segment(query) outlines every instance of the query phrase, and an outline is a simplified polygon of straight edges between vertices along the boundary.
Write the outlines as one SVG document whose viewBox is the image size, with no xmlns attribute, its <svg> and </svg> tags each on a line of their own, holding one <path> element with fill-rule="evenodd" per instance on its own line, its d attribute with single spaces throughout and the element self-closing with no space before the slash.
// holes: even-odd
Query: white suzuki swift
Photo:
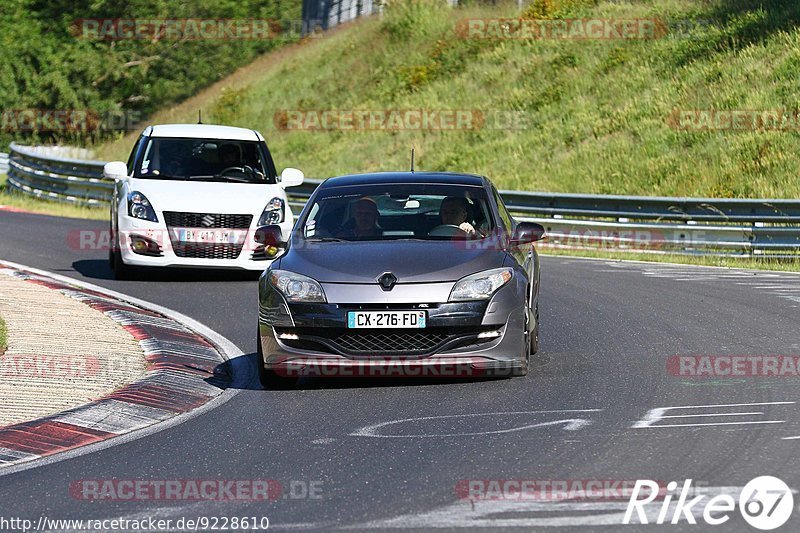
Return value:
<svg viewBox="0 0 800 533">
<path fill-rule="evenodd" d="M 285 189 L 303 183 L 303 172 L 293 168 L 285 168 L 279 178 L 263 136 L 254 130 L 224 126 L 197 124 L 153 125 L 145 129 L 135 144 L 127 164 L 121 161 L 109 162 L 104 166 L 104 176 L 116 181 L 111 206 L 111 244 L 109 259 L 116 277 L 120 279 L 131 276 L 131 266 L 232 268 L 263 271 L 279 251 L 254 242 L 254 233 L 259 226 L 279 224 L 287 235 L 293 226 L 293 214 L 287 201 Z"/>
</svg>

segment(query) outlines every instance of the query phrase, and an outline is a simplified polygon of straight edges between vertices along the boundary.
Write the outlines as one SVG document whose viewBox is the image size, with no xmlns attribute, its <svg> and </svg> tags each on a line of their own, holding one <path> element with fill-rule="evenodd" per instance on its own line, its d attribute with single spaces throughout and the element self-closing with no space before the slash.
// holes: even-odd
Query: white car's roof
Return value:
<svg viewBox="0 0 800 533">
<path fill-rule="evenodd" d="M 206 124 L 166 124 L 150 126 L 144 130 L 144 135 L 155 137 L 195 138 L 228 140 L 263 141 L 263 136 L 255 130 L 243 128 L 227 126 Z"/>
</svg>

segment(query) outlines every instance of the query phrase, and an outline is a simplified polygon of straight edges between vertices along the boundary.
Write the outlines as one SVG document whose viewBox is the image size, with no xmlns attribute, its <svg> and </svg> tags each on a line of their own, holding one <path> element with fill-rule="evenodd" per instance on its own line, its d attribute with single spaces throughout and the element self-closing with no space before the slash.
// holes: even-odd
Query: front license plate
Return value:
<svg viewBox="0 0 800 533">
<path fill-rule="evenodd" d="M 229 244 L 237 242 L 235 232 L 215 230 L 193 230 L 183 229 L 179 231 L 179 240 L 183 242 L 210 243 L 223 244 L 221 243 Z"/>
<path fill-rule="evenodd" d="M 358 329 L 381 328 L 426 328 L 426 311 L 350 311 L 348 314 L 348 328 Z"/>
</svg>

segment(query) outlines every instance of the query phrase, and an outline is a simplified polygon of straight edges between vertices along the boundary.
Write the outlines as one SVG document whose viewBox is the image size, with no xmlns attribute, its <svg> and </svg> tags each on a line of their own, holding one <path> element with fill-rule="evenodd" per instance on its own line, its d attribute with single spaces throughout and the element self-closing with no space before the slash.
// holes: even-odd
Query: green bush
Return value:
<svg viewBox="0 0 800 533">
<path fill-rule="evenodd" d="M 298 21 L 301 16 L 301 3 L 295 0 L 206 0 L 191 3 L 173 0 L 4 0 L 0 22 L 0 107 L 4 111 L 26 109 L 67 110 L 90 110 L 99 115 L 128 113 L 143 119 L 156 110 L 187 98 L 262 54 L 296 37 L 244 40 L 99 40 L 80 36 L 76 20 L 97 18 L 150 19 L 169 18 L 266 19 L 280 21 Z M 7 120 L 0 130 L 0 150 L 12 140 L 78 142 L 83 144 L 101 140 L 109 134 L 97 131 L 93 134 L 15 131 L 14 122 Z"/>
</svg>

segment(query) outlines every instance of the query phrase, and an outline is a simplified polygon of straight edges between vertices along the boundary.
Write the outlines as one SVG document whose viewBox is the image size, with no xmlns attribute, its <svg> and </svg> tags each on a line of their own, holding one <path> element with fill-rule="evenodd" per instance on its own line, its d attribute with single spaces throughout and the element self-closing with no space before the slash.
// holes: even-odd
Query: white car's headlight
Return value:
<svg viewBox="0 0 800 533">
<path fill-rule="evenodd" d="M 281 270 L 274 270 L 270 272 L 269 281 L 290 302 L 316 302 L 325 303 L 326 299 L 324 293 L 320 284 L 312 278 L 292 272 Z"/>
<path fill-rule="evenodd" d="M 484 300 L 490 298 L 497 290 L 511 280 L 513 276 L 511 268 L 499 268 L 481 272 L 464 277 L 456 283 L 451 292 L 449 299 L 450 302 Z"/>
<path fill-rule="evenodd" d="M 156 222 L 158 221 L 155 211 L 147 198 L 141 193 L 137 191 L 133 191 L 128 194 L 127 203 L 128 201 L 128 215 L 134 218 Z"/>
<path fill-rule="evenodd" d="M 275 224 L 279 224 L 283 222 L 285 217 L 285 205 L 283 199 L 276 197 L 271 199 L 265 208 L 258 222 L 259 226 Z"/>
</svg>

